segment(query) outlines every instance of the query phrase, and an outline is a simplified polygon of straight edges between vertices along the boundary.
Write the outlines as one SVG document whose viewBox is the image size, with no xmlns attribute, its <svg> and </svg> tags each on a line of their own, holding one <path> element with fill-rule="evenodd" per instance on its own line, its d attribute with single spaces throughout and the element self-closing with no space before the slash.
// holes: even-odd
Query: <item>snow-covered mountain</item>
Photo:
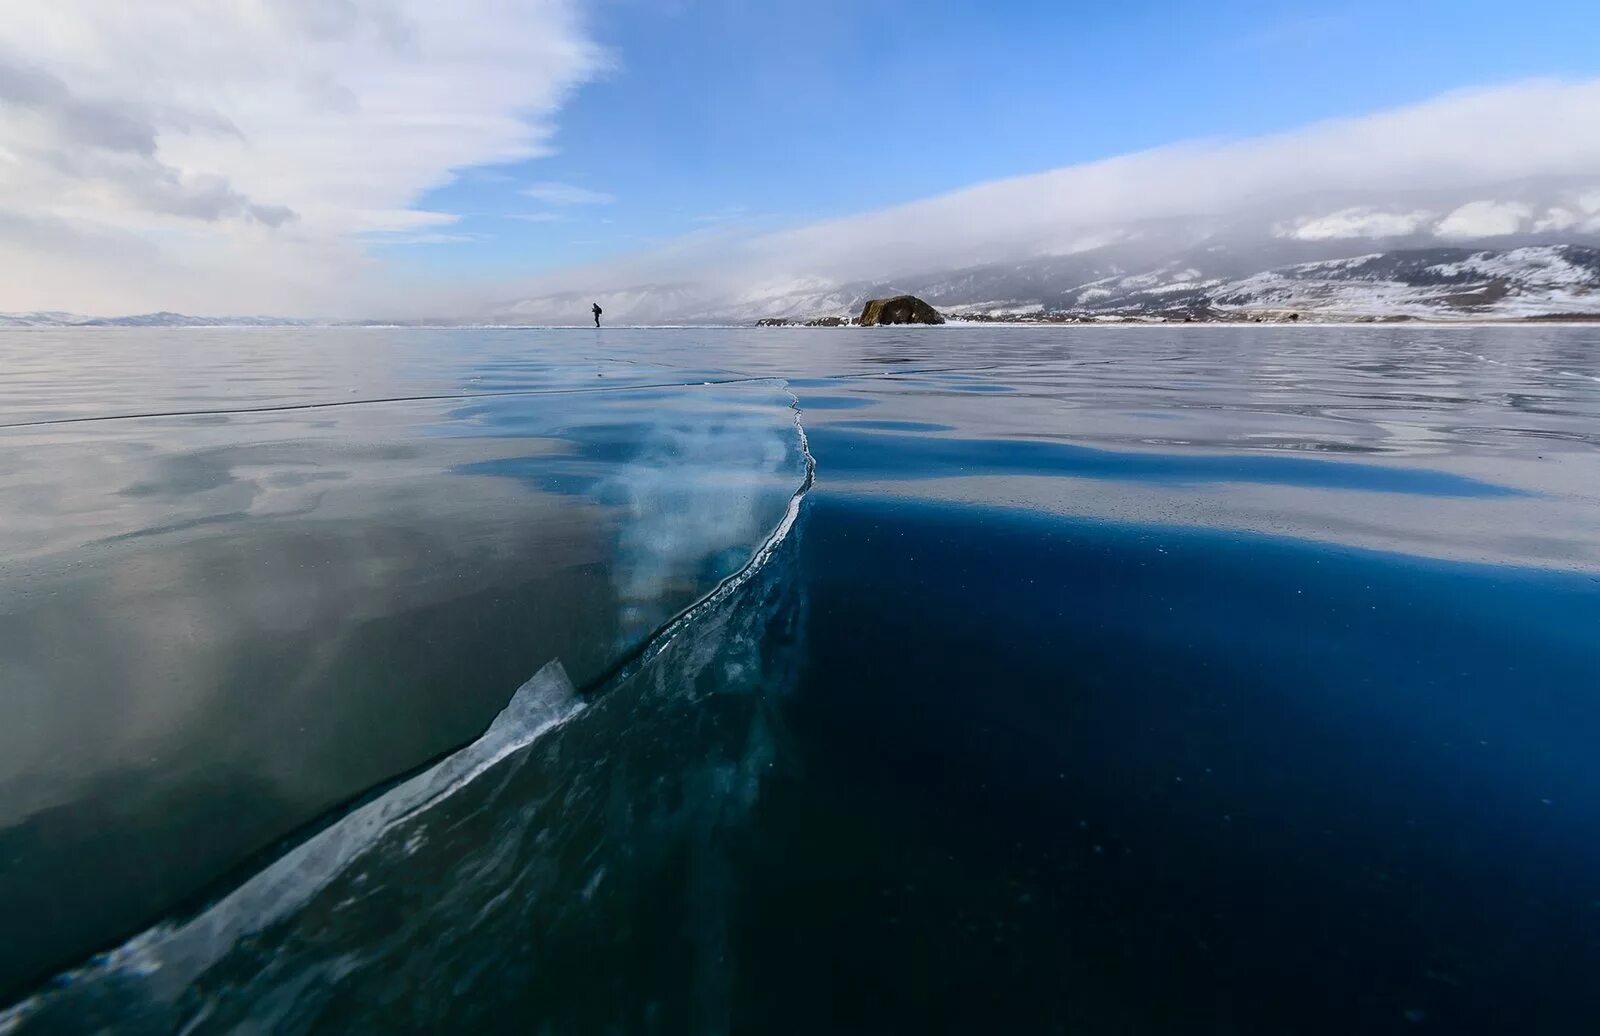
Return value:
<svg viewBox="0 0 1600 1036">
<path fill-rule="evenodd" d="M 1593 315 L 1600 319 L 1600 248 L 1569 244 L 1497 249 L 1438 248 L 1404 249 L 1282 264 L 1247 272 L 1239 257 L 1224 248 L 1198 250 L 1149 265 L 1129 266 L 1111 257 L 1088 255 L 969 269 L 900 284 L 871 285 L 856 293 L 863 298 L 899 289 L 917 294 L 953 315 L 989 316 L 1183 317 L 1218 319 L 1268 312 L 1295 313 L 1319 319 L 1352 320 L 1406 317 L 1428 319 L 1508 319 L 1560 315 Z"/>
<path fill-rule="evenodd" d="M 1324 242 L 1285 241 L 1245 248 L 1223 245 L 1200 246 L 1169 254 L 1125 246 L 871 282 L 836 283 L 806 281 L 720 298 L 710 289 L 687 285 L 659 285 L 599 296 L 600 303 L 618 323 L 743 323 L 774 317 L 795 319 L 858 314 L 865 299 L 914 293 L 953 317 L 1042 319 L 1051 317 L 1235 319 L 1260 314 L 1290 314 L 1325 320 L 1419 319 L 1514 319 L 1543 316 L 1600 315 L 1600 249 L 1586 244 L 1534 244 L 1503 248 L 1407 247 L 1344 255 Z M 496 322 L 539 322 L 567 312 L 583 316 L 591 299 L 573 295 L 528 299 L 495 313 Z"/>
<path fill-rule="evenodd" d="M 1268 271 L 1206 290 L 1209 305 L 1220 310 L 1275 308 L 1336 317 L 1436 317 L 1519 318 L 1562 315 L 1600 315 L 1600 250 L 1583 245 L 1529 247 L 1500 251 L 1471 251 L 1460 249 L 1429 249 L 1365 255 L 1339 260 L 1306 263 Z"/>
<path fill-rule="evenodd" d="M 1182 316 L 1218 318 L 1284 311 L 1323 319 L 1450 318 L 1506 319 L 1575 314 L 1600 316 L 1600 250 L 1579 244 L 1494 250 L 1451 248 L 1407 249 L 1288 264 L 1238 277 L 1225 257 L 1219 262 L 1204 254 L 1185 256 L 1149 269 L 1114 271 L 1058 292 L 1021 300 L 1021 304 L 949 298 L 951 311 L 988 315 L 1039 312 L 1100 316 Z"/>
</svg>

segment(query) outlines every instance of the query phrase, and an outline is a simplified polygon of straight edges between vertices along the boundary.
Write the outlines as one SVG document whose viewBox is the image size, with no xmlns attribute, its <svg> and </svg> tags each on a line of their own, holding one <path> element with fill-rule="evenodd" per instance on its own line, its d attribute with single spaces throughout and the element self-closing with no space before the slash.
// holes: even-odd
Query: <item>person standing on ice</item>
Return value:
<svg viewBox="0 0 1600 1036">
<path fill-rule="evenodd" d="M 596 328 L 600 327 L 600 319 L 603 311 L 597 302 L 592 304 L 592 311 Z"/>
</svg>

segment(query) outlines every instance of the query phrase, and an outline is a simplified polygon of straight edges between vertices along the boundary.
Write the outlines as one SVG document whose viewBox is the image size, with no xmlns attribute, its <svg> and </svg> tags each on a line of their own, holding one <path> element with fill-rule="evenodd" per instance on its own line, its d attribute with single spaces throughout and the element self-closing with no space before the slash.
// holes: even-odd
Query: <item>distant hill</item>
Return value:
<svg viewBox="0 0 1600 1036">
<path fill-rule="evenodd" d="M 201 317 L 169 312 L 161 312 L 113 317 L 90 317 L 58 311 L 21 313 L 0 313 L 0 328 L 133 327 L 226 327 L 253 326 L 307 326 L 312 321 L 266 316 Z"/>
</svg>

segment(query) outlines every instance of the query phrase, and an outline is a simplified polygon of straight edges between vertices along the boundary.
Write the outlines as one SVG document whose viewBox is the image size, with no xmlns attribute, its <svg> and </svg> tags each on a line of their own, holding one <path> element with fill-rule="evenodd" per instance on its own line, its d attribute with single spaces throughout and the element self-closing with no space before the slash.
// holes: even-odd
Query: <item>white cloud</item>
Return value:
<svg viewBox="0 0 1600 1036">
<path fill-rule="evenodd" d="M 642 319 L 663 319 L 670 314 L 646 309 L 669 283 L 673 297 L 701 307 L 748 296 L 751 284 L 837 284 L 858 279 L 879 279 L 1160 238 L 1177 247 L 1223 234 L 1265 241 L 1279 225 L 1292 227 L 1337 213 L 1383 213 L 1383 218 L 1345 218 L 1345 231 L 1410 226 L 1412 213 L 1449 213 L 1440 225 L 1444 234 L 1465 231 L 1469 223 L 1499 234 L 1515 212 L 1462 208 L 1508 186 L 1505 205 L 1549 206 L 1600 186 L 1600 83 L 1598 79 L 1578 82 L 1542 80 L 1454 93 L 1396 110 L 1315 124 L 1290 132 L 1245 140 L 1192 142 L 989 183 L 887 209 L 770 233 L 729 232 L 693 234 L 656 251 L 539 278 L 500 298 L 524 298 L 518 311 L 535 320 L 540 296 L 566 291 L 649 287 L 635 293 Z M 1549 199 L 1521 198 L 1517 192 L 1550 194 Z M 633 319 L 619 306 L 616 319 Z"/>
<path fill-rule="evenodd" d="M 1439 222 L 1434 231 L 1439 237 L 1459 240 L 1512 235 L 1525 229 L 1532 215 L 1530 207 L 1524 204 L 1478 200 L 1461 205 Z"/>
<path fill-rule="evenodd" d="M 1402 237 L 1414 234 L 1430 220 L 1433 214 L 1425 210 L 1415 210 L 1407 212 L 1389 212 L 1368 208 L 1357 207 L 1344 209 L 1325 215 L 1300 219 L 1291 225 L 1275 228 L 1278 236 L 1307 241 L 1319 241 L 1358 238 Z"/>
<path fill-rule="evenodd" d="M 601 205 L 613 203 L 616 199 L 612 195 L 579 186 L 557 182 L 543 182 L 529 185 L 522 189 L 521 193 L 536 200 L 553 205 Z"/>
<path fill-rule="evenodd" d="M 65 308 L 104 312 L 173 307 L 197 312 L 248 311 L 328 312 L 383 305 L 404 292 L 364 250 L 374 232 L 430 240 L 455 217 L 413 209 L 419 195 L 450 180 L 453 169 L 525 159 L 543 153 L 552 117 L 572 89 L 603 67 L 604 57 L 586 37 L 572 0 L 457 0 L 449 5 L 413 0 L 55 0 L 9 5 L 0 25 L 0 269 L 0 309 Z"/>
<path fill-rule="evenodd" d="M 376 235 L 366 239 L 367 244 L 378 247 L 408 246 L 423 244 L 454 244 L 478 242 L 490 239 L 487 235 L 472 233 L 455 233 L 426 232 L 422 233 L 401 233 Z"/>
<path fill-rule="evenodd" d="M 1532 229 L 1536 232 L 1563 232 L 1582 227 L 1585 223 L 1583 216 L 1567 208 L 1557 206 L 1549 209 L 1534 223 Z"/>
</svg>

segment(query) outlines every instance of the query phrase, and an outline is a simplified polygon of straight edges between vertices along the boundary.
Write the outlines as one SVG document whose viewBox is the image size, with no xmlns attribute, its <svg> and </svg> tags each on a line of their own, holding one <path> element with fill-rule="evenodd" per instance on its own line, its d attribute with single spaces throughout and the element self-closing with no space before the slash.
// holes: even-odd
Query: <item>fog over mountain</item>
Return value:
<svg viewBox="0 0 1600 1036">
<path fill-rule="evenodd" d="M 590 300 L 599 300 L 612 320 L 641 323 L 749 320 L 769 316 L 811 316 L 846 311 L 867 294 L 893 289 L 929 294 L 944 305 L 993 309 L 1070 308 L 1069 296 L 1107 278 L 1149 277 L 1145 289 L 1201 281 L 1215 289 L 1292 266 L 1378 254 L 1440 249 L 1440 264 L 1530 247 L 1600 245 L 1600 91 L 1600 82 L 1537 81 L 1453 94 L 1392 111 L 1250 140 L 1188 143 L 986 184 L 881 211 L 790 229 L 730 228 L 677 241 L 651 252 L 539 278 L 478 310 L 476 318 L 503 322 L 576 323 Z M 1569 270 L 1554 311 L 1584 310 L 1589 282 Z M 1514 280 L 1509 293 L 1541 306 L 1538 276 Z M 1548 261 L 1525 252 L 1511 263 Z M 1572 253 L 1573 268 L 1587 269 L 1580 253 Z M 1099 285 L 1113 294 L 1136 285 Z"/>
</svg>

